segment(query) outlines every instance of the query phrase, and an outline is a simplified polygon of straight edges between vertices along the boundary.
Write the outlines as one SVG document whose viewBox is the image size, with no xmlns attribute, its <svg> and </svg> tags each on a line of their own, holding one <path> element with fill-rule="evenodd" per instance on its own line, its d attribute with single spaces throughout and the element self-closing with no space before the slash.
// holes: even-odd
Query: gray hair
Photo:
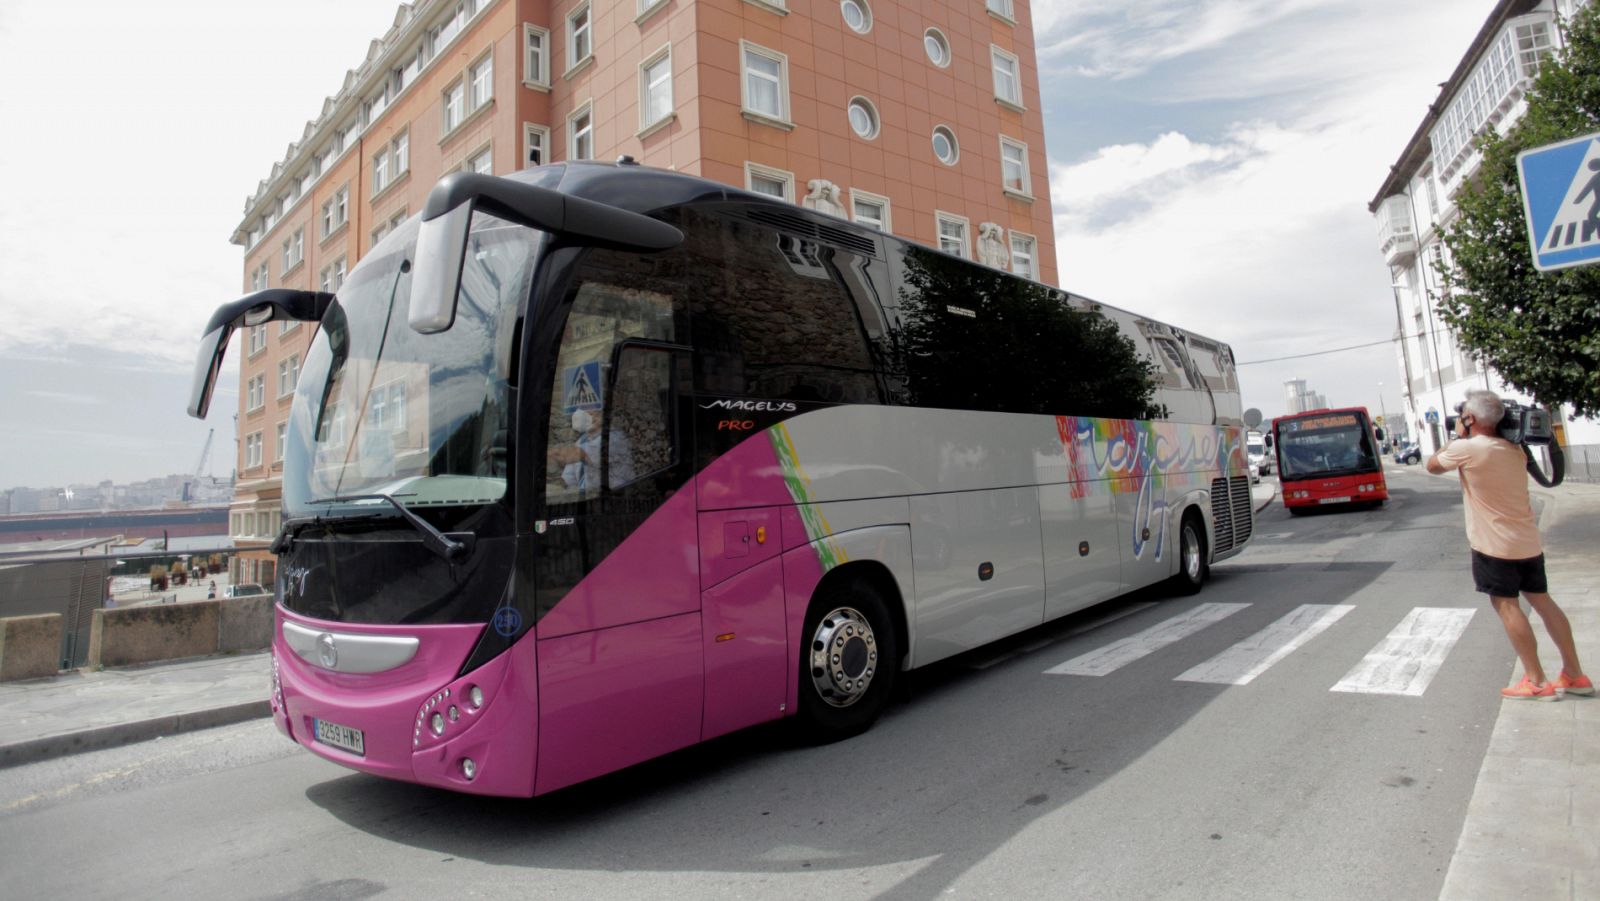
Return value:
<svg viewBox="0 0 1600 901">
<path fill-rule="evenodd" d="M 1462 412 L 1471 413 L 1477 421 L 1492 429 L 1498 424 L 1504 414 L 1504 406 L 1500 398 L 1493 392 L 1482 389 L 1467 390 Z"/>
</svg>

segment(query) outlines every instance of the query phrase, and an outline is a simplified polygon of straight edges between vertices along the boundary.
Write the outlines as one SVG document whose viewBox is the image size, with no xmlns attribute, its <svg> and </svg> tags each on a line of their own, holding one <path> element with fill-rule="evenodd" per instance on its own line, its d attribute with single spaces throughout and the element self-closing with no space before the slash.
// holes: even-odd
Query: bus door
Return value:
<svg viewBox="0 0 1600 901">
<path fill-rule="evenodd" d="M 680 343 L 681 305 L 670 279 L 658 277 L 664 257 L 592 250 L 585 255 L 568 292 L 570 305 L 554 356 L 543 459 L 542 515 L 534 523 L 540 722 L 537 791 L 544 792 L 675 750 L 700 741 L 703 694 L 703 661 L 691 444 L 687 393 L 679 389 L 688 372 L 688 349 Z"/>
</svg>

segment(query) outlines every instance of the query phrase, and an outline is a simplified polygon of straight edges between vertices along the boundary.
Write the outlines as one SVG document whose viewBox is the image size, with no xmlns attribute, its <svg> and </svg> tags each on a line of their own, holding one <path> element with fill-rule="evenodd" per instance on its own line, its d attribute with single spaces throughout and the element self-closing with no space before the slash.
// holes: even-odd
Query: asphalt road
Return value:
<svg viewBox="0 0 1600 901">
<path fill-rule="evenodd" d="M 360 899 L 374 897 L 821 898 L 1350 899 L 1437 898 L 1512 666 L 1504 635 L 1467 580 L 1458 488 L 1403 467 L 1390 467 L 1393 500 L 1384 509 L 1290 518 L 1276 501 L 1258 518 L 1256 542 L 1192 599 L 1148 593 L 1099 607 L 917 675 L 909 692 L 868 735 L 822 748 L 794 747 L 779 729 L 756 729 L 537 800 L 509 801 L 459 796 L 352 773 L 296 749 L 263 721 L 0 771 L 0 869 L 15 897 Z"/>
</svg>

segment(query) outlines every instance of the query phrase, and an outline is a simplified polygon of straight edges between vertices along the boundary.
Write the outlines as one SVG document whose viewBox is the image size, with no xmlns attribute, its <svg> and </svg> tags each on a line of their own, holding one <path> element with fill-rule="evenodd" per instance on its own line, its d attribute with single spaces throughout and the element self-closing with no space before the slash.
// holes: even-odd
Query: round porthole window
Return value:
<svg viewBox="0 0 1600 901">
<path fill-rule="evenodd" d="M 879 118 L 874 106 L 865 97 L 856 97 L 851 100 L 848 107 L 848 116 L 852 130 L 860 137 L 870 140 L 876 137 L 879 131 Z"/>
<path fill-rule="evenodd" d="M 931 62 L 938 67 L 943 68 L 948 66 L 951 60 L 951 52 L 948 42 L 942 33 L 934 28 L 929 28 L 925 33 L 924 42 L 925 48 Z"/>
<path fill-rule="evenodd" d="M 948 127 L 941 125 L 934 129 L 932 137 L 933 148 L 937 158 L 946 165 L 954 165 L 959 155 L 959 147 L 954 134 Z"/>
<path fill-rule="evenodd" d="M 870 8 L 865 0 L 841 0 L 841 11 L 846 25 L 852 30 L 858 33 L 864 34 L 871 30 L 872 18 Z"/>
</svg>

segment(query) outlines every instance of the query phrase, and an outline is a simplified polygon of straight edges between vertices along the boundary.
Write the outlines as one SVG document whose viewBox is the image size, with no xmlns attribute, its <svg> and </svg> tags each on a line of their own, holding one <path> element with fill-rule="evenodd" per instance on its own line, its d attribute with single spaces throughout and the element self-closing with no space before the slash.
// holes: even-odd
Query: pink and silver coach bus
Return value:
<svg viewBox="0 0 1600 901">
<path fill-rule="evenodd" d="M 1243 427 L 1232 351 L 1224 344 L 799 206 L 626 161 L 542 166 L 506 177 L 455 173 L 436 185 L 423 212 L 372 248 L 335 295 L 275 288 L 220 307 L 203 336 L 189 412 L 203 418 L 232 331 L 278 319 L 318 323 L 293 399 L 286 441 L 270 695 L 277 727 L 313 753 L 359 771 L 467 792 L 518 797 L 541 794 L 754 724 L 789 717 L 804 735 L 823 742 L 864 731 L 881 712 L 900 674 L 1161 580 L 1197 592 L 1214 561 L 1239 553 L 1253 529 Z"/>
</svg>

